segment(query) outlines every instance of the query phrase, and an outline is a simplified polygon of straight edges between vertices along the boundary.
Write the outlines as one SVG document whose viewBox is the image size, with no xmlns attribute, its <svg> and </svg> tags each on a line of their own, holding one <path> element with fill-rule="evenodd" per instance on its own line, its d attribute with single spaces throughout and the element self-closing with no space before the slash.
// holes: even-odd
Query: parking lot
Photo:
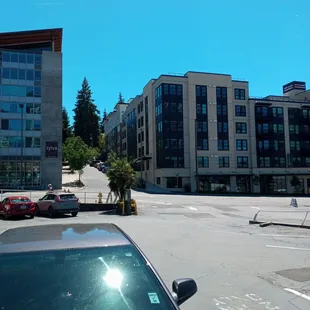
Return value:
<svg viewBox="0 0 310 310">
<path fill-rule="evenodd" d="M 139 216 L 121 217 L 113 215 L 105 215 L 98 212 L 82 212 L 75 218 L 69 216 L 52 219 L 45 217 L 37 217 L 33 219 L 0 221 L 0 232 L 13 227 L 62 223 L 88 223 L 111 222 L 120 226 L 135 240 L 153 263 L 169 288 L 173 280 L 180 277 L 193 277 L 197 282 L 199 291 L 192 299 L 185 303 L 182 309 L 220 309 L 224 310 L 269 309 L 310 309 L 310 231 L 302 229 L 275 227 L 260 228 L 248 224 L 248 220 L 261 208 L 289 209 L 289 199 L 264 198 L 254 197 L 212 197 L 168 195 L 154 195 L 135 192 L 134 194 L 139 207 Z M 300 200 L 299 204 L 304 204 L 308 201 Z"/>
<path fill-rule="evenodd" d="M 302 223 L 310 204 L 310 198 L 297 198 L 298 208 L 290 207 L 291 197 L 245 197 L 154 194 L 133 191 L 132 196 L 138 203 L 138 216 L 124 217 L 113 215 L 105 215 L 99 212 L 80 212 L 76 218 L 68 216 L 51 219 L 47 217 L 36 217 L 32 219 L 4 221 L 0 219 L 0 232 L 13 227 L 33 225 L 41 225 L 63 223 L 92 223 L 111 222 L 117 224 L 135 240 L 152 262 L 169 288 L 174 279 L 182 277 L 193 277 L 198 283 L 198 293 L 183 305 L 181 309 L 257 310 L 277 310 L 310 309 L 310 230 L 276 226 L 261 228 L 255 225 L 249 225 L 249 221 L 259 211 L 282 211 L 274 213 L 262 212 L 258 220 L 269 221 L 282 221 L 294 223 Z M 108 191 L 106 175 L 93 168 L 86 167 L 82 178 L 87 185 L 84 189 L 73 190 L 82 201 L 85 196 L 95 201 L 100 190 L 106 198 Z M 39 199 L 45 192 L 32 192 L 32 200 Z M 292 212 L 297 210 L 302 212 Z"/>
</svg>

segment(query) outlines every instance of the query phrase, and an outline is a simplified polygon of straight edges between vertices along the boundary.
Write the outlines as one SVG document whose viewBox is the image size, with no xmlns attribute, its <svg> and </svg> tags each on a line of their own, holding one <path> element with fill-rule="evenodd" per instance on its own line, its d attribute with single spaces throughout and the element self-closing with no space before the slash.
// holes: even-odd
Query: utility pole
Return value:
<svg viewBox="0 0 310 310">
<path fill-rule="evenodd" d="M 20 185 L 21 189 L 22 189 L 24 181 L 24 166 L 23 168 L 24 162 L 23 156 L 24 154 L 24 113 L 23 115 L 24 109 L 24 104 L 19 104 L 19 106 L 21 110 L 21 154 L 20 165 L 21 163 L 20 170 Z"/>
</svg>

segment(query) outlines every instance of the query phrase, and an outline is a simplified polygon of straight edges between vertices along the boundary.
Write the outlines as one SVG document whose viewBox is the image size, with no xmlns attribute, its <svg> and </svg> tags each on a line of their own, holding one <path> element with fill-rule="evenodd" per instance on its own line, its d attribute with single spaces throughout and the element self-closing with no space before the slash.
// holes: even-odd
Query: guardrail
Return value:
<svg viewBox="0 0 310 310">
<path fill-rule="evenodd" d="M 279 225 L 280 223 L 275 223 L 271 221 L 258 221 L 257 218 L 259 214 L 264 213 L 288 213 L 292 214 L 297 213 L 304 213 L 305 215 L 305 217 L 303 217 L 303 220 L 301 224 L 286 224 L 282 223 L 284 225 L 291 225 L 301 227 L 303 227 L 308 217 L 308 215 L 310 212 L 310 210 L 293 210 L 295 211 L 289 210 L 260 210 L 256 212 L 252 221 L 250 221 L 250 224 L 260 224 L 268 222 L 272 222 L 271 223 L 276 225 L 277 224 Z"/>
</svg>

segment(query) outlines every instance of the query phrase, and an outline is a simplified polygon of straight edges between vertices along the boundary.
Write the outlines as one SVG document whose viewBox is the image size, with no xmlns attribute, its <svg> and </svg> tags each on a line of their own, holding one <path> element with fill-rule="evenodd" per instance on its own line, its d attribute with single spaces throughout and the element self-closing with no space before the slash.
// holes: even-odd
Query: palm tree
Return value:
<svg viewBox="0 0 310 310">
<path fill-rule="evenodd" d="M 107 173 L 107 176 L 109 180 L 109 187 L 112 192 L 117 196 L 118 196 L 121 202 L 124 200 L 125 190 L 131 188 L 135 181 L 135 173 L 133 169 L 126 159 L 122 158 L 121 159 L 117 159 L 111 163 L 111 166 Z"/>
</svg>

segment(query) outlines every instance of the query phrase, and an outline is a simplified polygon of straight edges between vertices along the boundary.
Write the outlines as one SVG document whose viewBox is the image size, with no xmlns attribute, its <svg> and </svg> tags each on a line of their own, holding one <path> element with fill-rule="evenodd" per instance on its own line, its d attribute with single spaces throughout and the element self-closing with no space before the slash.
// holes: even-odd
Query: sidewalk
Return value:
<svg viewBox="0 0 310 310">
<path fill-rule="evenodd" d="M 75 184 L 77 180 L 78 182 L 79 177 L 77 172 L 71 173 L 67 173 L 70 171 L 68 170 L 63 170 L 62 179 L 62 189 L 58 189 L 61 190 L 68 190 L 73 193 L 76 193 L 86 188 L 86 186 L 79 187 Z M 23 196 L 21 195 L 27 196 L 33 201 L 35 201 L 43 197 L 48 190 L 47 187 L 46 189 L 38 190 L 23 190 L 25 191 L 13 190 L 13 189 L 7 192 L 3 193 L 0 192 L 0 201 L 1 201 L 6 197 L 7 197 L 11 195 Z M 84 184 L 83 176 L 82 174 L 81 179 L 81 180 Z"/>
</svg>

